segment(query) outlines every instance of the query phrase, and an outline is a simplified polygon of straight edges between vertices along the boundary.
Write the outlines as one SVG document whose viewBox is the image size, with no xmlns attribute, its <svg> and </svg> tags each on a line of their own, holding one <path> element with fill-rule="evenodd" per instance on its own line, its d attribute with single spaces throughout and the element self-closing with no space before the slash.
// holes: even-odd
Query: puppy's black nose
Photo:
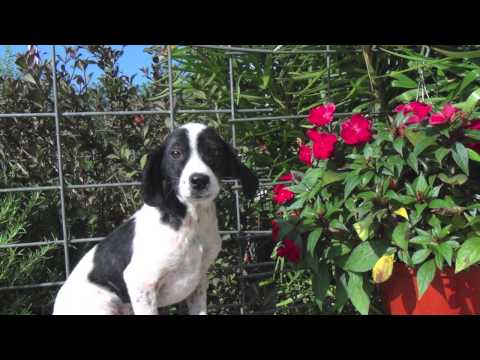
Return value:
<svg viewBox="0 0 480 360">
<path fill-rule="evenodd" d="M 206 188 L 209 183 L 209 176 L 204 174 L 196 173 L 195 173 L 190 176 L 190 181 L 192 189 L 197 190 L 202 190 Z"/>
</svg>

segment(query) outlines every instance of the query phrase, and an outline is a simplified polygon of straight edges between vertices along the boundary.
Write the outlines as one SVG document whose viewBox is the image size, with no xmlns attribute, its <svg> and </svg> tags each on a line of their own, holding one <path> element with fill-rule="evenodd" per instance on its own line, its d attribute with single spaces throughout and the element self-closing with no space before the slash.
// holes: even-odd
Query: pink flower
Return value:
<svg viewBox="0 0 480 360">
<path fill-rule="evenodd" d="M 276 220 L 272 220 L 271 222 L 272 228 L 272 240 L 276 242 L 277 241 L 278 241 L 280 229 L 280 227 L 277 221 Z"/>
<path fill-rule="evenodd" d="M 313 166 L 312 165 L 312 150 L 310 146 L 301 144 L 300 147 L 298 154 L 299 160 L 303 163 L 309 167 Z"/>
<path fill-rule="evenodd" d="M 293 240 L 286 238 L 283 242 L 282 244 L 283 246 L 277 249 L 277 255 L 281 257 L 285 257 L 290 261 L 294 263 L 297 263 L 300 259 L 300 250 L 297 246 Z"/>
<path fill-rule="evenodd" d="M 307 132 L 307 136 L 313 141 L 313 154 L 316 159 L 320 159 L 324 160 L 328 159 L 335 150 L 335 146 L 337 139 L 336 135 L 324 132 L 319 132 L 310 128 Z"/>
<path fill-rule="evenodd" d="M 448 121 L 452 121 L 455 115 L 459 110 L 449 103 L 445 104 L 441 112 L 438 112 L 434 114 L 432 114 L 429 120 L 429 124 L 432 125 L 439 125 L 444 123 Z"/>
<path fill-rule="evenodd" d="M 336 108 L 335 104 L 331 103 L 327 103 L 327 104 L 319 106 L 313 109 L 309 112 L 308 119 L 311 124 L 318 126 L 323 126 L 329 124 L 333 119 Z"/>
<path fill-rule="evenodd" d="M 351 118 L 341 124 L 341 128 L 340 135 L 345 143 L 352 145 L 362 144 L 371 140 L 373 137 L 371 128 L 372 128 L 371 122 L 360 114 L 354 114 Z"/>
<path fill-rule="evenodd" d="M 406 124 L 413 124 L 418 123 L 424 120 L 432 109 L 432 106 L 419 102 L 409 102 L 411 103 L 398 105 L 394 110 L 396 112 L 401 112 L 405 115 L 412 114 L 407 120 Z"/>
<path fill-rule="evenodd" d="M 472 120 L 470 124 L 467 127 L 466 125 L 466 129 L 473 130 L 480 130 L 480 119 L 474 119 L 476 120 Z M 480 153 L 480 142 L 476 142 L 472 143 L 466 144 L 466 146 L 472 149 L 478 153 Z"/>
</svg>

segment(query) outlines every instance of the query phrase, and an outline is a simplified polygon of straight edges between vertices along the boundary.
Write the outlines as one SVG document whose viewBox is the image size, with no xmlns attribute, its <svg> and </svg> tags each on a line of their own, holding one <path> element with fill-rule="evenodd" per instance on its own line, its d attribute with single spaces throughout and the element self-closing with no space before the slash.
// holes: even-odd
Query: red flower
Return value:
<svg viewBox="0 0 480 360">
<path fill-rule="evenodd" d="M 292 181 L 293 179 L 293 174 L 290 172 L 284 175 L 279 178 L 280 181 Z"/>
<path fill-rule="evenodd" d="M 277 241 L 278 241 L 279 234 L 280 230 L 280 227 L 277 221 L 276 220 L 272 220 L 271 222 L 272 228 L 272 240 L 276 242 Z"/>
<path fill-rule="evenodd" d="M 471 121 L 470 125 L 466 126 L 467 129 L 474 130 L 480 130 L 480 119 L 476 119 Z M 476 143 L 471 143 L 465 145 L 478 153 L 480 153 L 480 142 L 474 142 Z"/>
<path fill-rule="evenodd" d="M 312 150 L 310 146 L 301 144 L 300 147 L 298 154 L 299 160 L 303 163 L 309 167 L 313 166 L 312 165 Z"/>
<path fill-rule="evenodd" d="M 293 174 L 290 172 L 282 176 L 277 180 L 281 181 L 292 181 L 293 179 Z M 283 184 L 276 184 L 278 185 L 274 185 L 273 190 L 274 194 L 275 193 L 280 189 L 286 185 Z"/>
<path fill-rule="evenodd" d="M 295 194 L 291 191 L 283 184 L 278 184 L 274 186 L 272 190 L 274 195 L 273 194 L 272 200 L 276 203 L 280 205 L 285 203 L 291 200 L 295 197 Z M 293 174 L 290 172 L 279 178 L 279 181 L 292 181 L 293 179 Z"/>
<path fill-rule="evenodd" d="M 407 120 L 406 124 L 414 124 L 423 121 L 431 110 L 433 106 L 418 102 L 409 102 L 411 103 L 398 105 L 394 110 L 396 112 L 401 112 L 405 115 L 412 114 Z"/>
<path fill-rule="evenodd" d="M 341 124 L 341 128 L 340 135 L 345 143 L 352 145 L 362 144 L 369 141 L 373 138 L 371 130 L 372 126 L 371 122 L 360 114 L 354 114 L 351 118 Z"/>
<path fill-rule="evenodd" d="M 328 124 L 332 121 L 334 112 L 335 112 L 336 108 L 335 104 L 331 103 L 327 103 L 327 104 L 319 106 L 313 109 L 309 112 L 308 119 L 311 124 L 318 126 L 323 126 Z"/>
<path fill-rule="evenodd" d="M 283 184 L 277 184 L 279 185 L 275 185 L 273 192 L 274 192 L 272 199 L 275 203 L 281 205 L 286 203 L 291 200 L 295 197 L 295 194 L 291 191 Z"/>
<path fill-rule="evenodd" d="M 316 159 L 320 159 L 325 160 L 329 158 L 334 151 L 337 140 L 337 135 L 324 132 L 319 132 L 315 130 L 311 129 L 307 131 L 307 135 L 313 142 L 313 154 Z"/>
<path fill-rule="evenodd" d="M 277 249 L 277 256 L 284 257 L 285 257 L 290 261 L 296 263 L 300 260 L 300 250 L 292 239 L 285 239 L 283 242 L 283 246 Z"/>
<path fill-rule="evenodd" d="M 444 106 L 442 110 L 442 111 L 431 115 L 429 122 L 430 125 L 439 125 L 444 123 L 448 121 L 452 121 L 454 117 L 454 115 L 460 110 L 456 108 L 451 104 L 449 103 L 445 105 Z"/>
<path fill-rule="evenodd" d="M 134 124 L 138 126 L 143 125 L 145 121 L 143 115 L 135 115 L 134 118 Z"/>
</svg>

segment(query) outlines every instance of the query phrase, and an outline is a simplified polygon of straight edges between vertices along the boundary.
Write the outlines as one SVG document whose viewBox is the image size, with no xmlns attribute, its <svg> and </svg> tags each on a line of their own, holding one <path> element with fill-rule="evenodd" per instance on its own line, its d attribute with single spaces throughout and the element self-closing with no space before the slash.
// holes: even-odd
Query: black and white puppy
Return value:
<svg viewBox="0 0 480 360">
<path fill-rule="evenodd" d="M 143 173 L 143 206 L 131 217 L 85 255 L 72 272 L 56 297 L 53 314 L 158 314 L 158 307 L 163 307 L 186 300 L 190 314 L 207 314 L 206 292 L 208 287 L 207 270 L 215 260 L 221 248 L 214 200 L 220 191 L 220 180 L 229 177 L 240 179 L 246 198 L 253 198 L 258 187 L 258 179 L 248 168 L 243 165 L 230 146 L 219 137 L 214 130 L 201 124 L 190 123 L 173 131 L 159 148 L 150 154 Z"/>
</svg>

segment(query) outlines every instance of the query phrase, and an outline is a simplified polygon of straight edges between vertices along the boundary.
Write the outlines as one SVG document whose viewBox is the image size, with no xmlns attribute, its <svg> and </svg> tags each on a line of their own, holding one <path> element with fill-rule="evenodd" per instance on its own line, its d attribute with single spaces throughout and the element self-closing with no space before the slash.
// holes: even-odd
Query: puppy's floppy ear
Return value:
<svg viewBox="0 0 480 360">
<path fill-rule="evenodd" d="M 229 144 L 225 143 L 227 147 L 227 151 L 229 155 L 230 159 L 230 167 L 229 176 L 240 179 L 243 189 L 244 194 L 248 199 L 252 199 L 255 195 L 259 186 L 259 182 L 257 176 L 248 168 L 242 163 L 236 152 Z"/>
<path fill-rule="evenodd" d="M 142 185 L 142 194 L 144 202 L 150 206 L 158 206 L 164 201 L 163 186 L 163 181 L 164 179 L 162 173 L 161 166 L 164 150 L 164 144 L 148 155 L 147 161 L 143 172 Z"/>
</svg>

